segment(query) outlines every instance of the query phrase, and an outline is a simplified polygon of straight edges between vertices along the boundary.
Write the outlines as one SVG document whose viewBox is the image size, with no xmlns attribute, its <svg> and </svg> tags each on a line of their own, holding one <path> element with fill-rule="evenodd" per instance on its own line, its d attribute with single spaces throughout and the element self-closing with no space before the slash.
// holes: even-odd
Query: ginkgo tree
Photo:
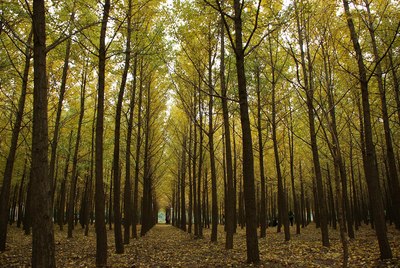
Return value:
<svg viewBox="0 0 400 268">
<path fill-rule="evenodd" d="M 122 253 L 132 237 L 140 240 L 157 222 L 157 213 L 161 209 L 171 218 L 173 225 L 194 235 L 197 240 L 208 236 L 212 242 L 225 239 L 225 249 L 233 249 L 236 227 L 246 228 L 247 262 L 260 262 L 260 246 L 269 226 L 283 227 L 285 240 L 291 239 L 290 221 L 296 222 L 296 234 L 313 220 L 321 235 L 321 246 L 330 246 L 330 231 L 339 228 L 343 251 L 343 266 L 347 265 L 351 251 L 347 239 L 357 239 L 357 232 L 362 224 L 371 224 L 375 229 L 382 259 L 393 257 L 387 233 L 387 223 L 399 228 L 399 106 L 399 1 L 344 1 L 328 3 L 319 0 L 301 1 L 224 0 L 172 1 L 127 0 L 119 1 L 17 1 L 5 0 L 0 16 L 0 152 L 1 156 L 0 251 L 6 251 L 8 224 L 23 225 L 26 233 L 33 232 L 33 265 L 54 266 L 53 226 L 55 221 L 66 238 L 74 239 L 81 234 L 74 230 L 79 222 L 89 237 L 93 222 L 96 229 L 98 266 L 109 265 L 106 223 L 114 232 L 115 253 Z M 221 223 L 225 228 L 225 238 L 217 231 Z"/>
</svg>

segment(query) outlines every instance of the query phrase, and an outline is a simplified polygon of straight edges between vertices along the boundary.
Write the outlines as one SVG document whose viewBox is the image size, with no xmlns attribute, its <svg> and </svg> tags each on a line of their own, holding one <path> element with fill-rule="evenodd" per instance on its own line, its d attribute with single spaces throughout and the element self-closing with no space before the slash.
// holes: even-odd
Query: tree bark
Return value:
<svg viewBox="0 0 400 268">
<path fill-rule="evenodd" d="M 26 157 L 24 165 L 23 174 L 21 179 L 20 190 L 19 188 L 18 208 L 18 212 L 17 227 L 20 228 L 21 223 L 23 219 L 23 213 L 24 195 L 23 191 L 24 189 L 24 184 L 27 172 L 27 159 Z"/>
<path fill-rule="evenodd" d="M 180 199 L 181 197 L 180 204 L 180 209 L 181 215 L 180 228 L 184 231 L 186 231 L 186 196 L 185 192 L 186 182 L 186 164 L 187 138 L 185 134 L 182 147 L 181 168 L 180 177 Z"/>
<path fill-rule="evenodd" d="M 386 148 L 386 156 L 388 164 L 388 174 L 390 185 L 390 190 L 392 201 L 392 212 L 396 229 L 400 229 L 400 188 L 398 175 L 397 171 L 395 155 L 393 146 L 391 130 L 390 129 L 390 120 L 387 105 L 386 94 L 386 90 L 384 85 L 383 76 L 383 71 L 380 62 L 380 54 L 379 56 L 377 41 L 375 35 L 375 27 L 373 23 L 373 20 L 370 9 L 370 4 L 368 0 L 365 0 L 368 17 L 368 28 L 371 39 L 371 41 L 374 57 L 374 61 L 376 65 L 375 75 L 377 79 L 380 99 L 381 101 L 381 107 L 384 131 L 385 144 Z"/>
<path fill-rule="evenodd" d="M 257 231 L 256 203 L 255 196 L 254 167 L 254 163 L 250 122 L 248 100 L 245 70 L 245 52 L 243 47 L 241 1 L 239 0 L 234 0 L 234 13 L 235 53 L 237 77 L 239 96 L 240 116 L 241 120 L 242 136 L 243 170 L 243 174 L 244 184 L 243 182 L 246 216 L 246 234 L 247 256 L 247 262 L 252 263 L 259 262 L 260 259 L 259 254 Z"/>
<path fill-rule="evenodd" d="M 131 146 L 132 140 L 133 120 L 135 104 L 135 98 L 137 78 L 137 57 L 136 54 L 134 58 L 133 75 L 133 80 L 132 84 L 131 97 L 129 107 L 129 114 L 127 130 L 127 139 L 126 143 L 125 166 L 126 170 L 125 174 L 124 197 L 124 243 L 129 245 L 130 235 L 130 228 L 132 224 L 133 210 L 131 178 Z"/>
<path fill-rule="evenodd" d="M 202 213 L 202 203 L 201 192 L 202 184 L 201 184 L 203 165 L 203 142 L 204 138 L 203 125 L 203 103 L 201 91 L 201 79 L 199 76 L 199 80 L 197 88 L 199 92 L 198 96 L 199 122 L 199 159 L 198 163 L 197 182 L 197 208 L 196 208 L 198 224 L 197 223 L 198 234 L 197 238 L 202 238 L 203 236 Z"/>
<path fill-rule="evenodd" d="M 99 70 L 98 79 L 98 92 L 97 109 L 96 128 L 95 151 L 95 213 L 96 223 L 95 227 L 96 231 L 96 266 L 102 267 L 107 265 L 107 235 L 105 223 L 105 198 L 103 182 L 103 144 L 104 122 L 104 102 L 105 80 L 106 54 L 106 45 L 105 41 L 106 35 L 107 25 L 110 9 L 110 0 L 105 0 L 103 15 L 101 25 L 99 55 L 99 61 L 98 66 Z"/>
<path fill-rule="evenodd" d="M 69 61 L 71 52 L 72 38 L 67 38 L 66 48 L 61 83 L 58 102 L 55 122 L 52 142 L 51 143 L 51 151 L 49 171 L 49 177 L 53 182 L 53 187 L 57 186 L 56 185 L 56 178 L 55 173 L 56 167 L 57 153 L 57 149 L 59 137 L 61 116 L 63 103 L 66 90 L 67 79 L 69 67 Z M 75 5 L 70 17 L 70 23 L 73 24 L 75 17 Z M 71 27 L 69 30 L 69 34 L 71 37 L 73 28 Z M 72 233 L 68 233 L 68 237 L 72 237 Z M 52 190 L 55 192 L 55 189 Z"/>
<path fill-rule="evenodd" d="M 357 60 L 360 86 L 362 98 L 362 106 L 364 123 L 365 139 L 365 152 L 366 150 L 364 165 L 364 171 L 367 182 L 370 199 L 375 201 L 371 205 L 374 222 L 380 250 L 380 255 L 381 259 L 385 259 L 392 258 L 392 252 L 388 241 L 386 227 L 381 190 L 380 189 L 378 171 L 375 162 L 375 149 L 373 139 L 370 106 L 369 99 L 368 82 L 362 52 L 357 35 L 349 5 L 348 0 L 343 0 L 343 3 L 348 26 Z"/>
<path fill-rule="evenodd" d="M 141 236 L 143 236 L 151 229 L 152 225 L 152 185 L 151 164 L 150 141 L 150 136 L 151 128 L 150 124 L 151 110 L 150 82 L 148 82 L 147 86 L 146 98 L 147 96 L 146 105 L 145 123 L 144 136 L 145 139 L 144 144 L 144 155 L 143 162 L 144 160 L 143 175 L 143 190 L 142 215 L 142 219 Z M 175 202 L 179 203 L 178 198 Z"/>
<path fill-rule="evenodd" d="M 32 267 L 55 267 L 55 252 L 54 235 L 52 218 L 53 200 L 52 196 L 53 190 L 53 181 L 49 178 L 48 169 L 48 113 L 46 61 L 46 36 L 45 9 L 44 0 L 33 0 L 33 7 L 34 59 L 34 79 L 33 102 L 33 119 L 32 142 L 32 201 L 32 234 Z"/>
<path fill-rule="evenodd" d="M 285 236 L 285 241 L 290 241 L 290 233 L 289 220 L 288 216 L 286 194 L 284 188 L 283 182 L 283 178 L 280 165 L 281 165 L 280 160 L 278 148 L 277 132 L 276 107 L 276 87 L 275 70 L 273 66 L 272 71 L 272 112 L 271 110 L 272 118 L 272 137 L 274 152 L 275 162 L 275 166 L 278 182 L 278 203 L 279 225 L 283 223 Z"/>
<path fill-rule="evenodd" d="M 264 158 L 262 132 L 261 108 L 261 98 L 260 93 L 261 95 L 260 76 L 260 66 L 256 66 L 256 76 L 257 98 L 257 126 L 258 140 L 259 158 L 260 180 L 261 186 L 260 203 L 261 201 L 259 216 L 260 214 L 260 238 L 266 237 L 266 227 L 267 229 L 266 220 L 266 208 L 265 204 L 266 204 L 265 190 L 266 186 L 265 179 L 264 162 Z"/>
<path fill-rule="evenodd" d="M 120 143 L 121 123 L 122 103 L 124 95 L 126 85 L 127 77 L 130 65 L 131 51 L 131 21 L 132 1 L 130 0 L 128 4 L 127 19 L 127 31 L 126 44 L 125 57 L 124 68 L 122 76 L 121 81 L 117 102 L 115 119 L 114 140 L 114 152 L 113 156 L 114 176 L 114 195 L 113 193 L 114 201 L 113 203 L 114 207 L 114 232 L 116 252 L 117 254 L 121 254 L 124 252 L 124 248 L 122 236 L 120 203 L 121 185 L 120 162 Z"/>
<path fill-rule="evenodd" d="M 214 90 L 212 82 L 212 60 L 211 33 L 209 33 L 209 42 L 208 47 L 209 45 L 208 58 L 208 81 L 209 93 L 208 114 L 209 112 L 208 119 L 208 137 L 209 141 L 210 167 L 211 171 L 212 205 L 212 220 L 211 241 L 216 243 L 217 239 L 218 217 L 218 211 L 217 188 L 217 179 L 215 159 L 214 142 L 214 132 L 215 132 L 213 124 L 213 103 L 214 101 L 213 96 Z"/>
<path fill-rule="evenodd" d="M 133 207 L 132 231 L 133 238 L 138 238 L 137 230 L 138 218 L 138 194 L 139 182 L 140 160 L 141 139 L 142 117 L 142 110 L 143 88 L 143 62 L 141 59 L 140 64 L 140 77 L 139 90 L 138 103 L 137 132 L 136 142 L 135 161 L 135 171 L 134 184 Z M 134 56 L 137 58 L 137 55 Z"/>
<path fill-rule="evenodd" d="M 312 63 L 308 52 L 308 67 L 307 69 L 306 57 L 304 49 L 304 42 L 303 31 L 301 27 L 299 11 L 298 12 L 297 1 L 295 1 L 296 23 L 297 23 L 298 39 L 301 55 L 301 66 L 303 74 L 304 85 L 304 89 L 306 94 L 306 101 L 308 112 L 309 129 L 314 168 L 316 185 L 317 191 L 316 196 L 318 201 L 319 219 L 319 223 L 321 228 L 322 242 L 323 246 L 330 247 L 329 234 L 327 220 L 327 214 L 324 195 L 321 170 L 319 156 L 317 140 L 317 136 L 315 127 L 313 97 L 314 99 L 314 90 L 312 80 Z M 308 48 L 308 43 L 306 39 L 306 44 Z"/>
<path fill-rule="evenodd" d="M 27 88 L 28 84 L 28 79 L 30 67 L 30 62 L 32 57 L 31 52 L 31 48 L 27 47 L 25 51 L 25 63 L 24 70 L 22 78 L 22 84 L 20 97 L 18 103 L 18 109 L 16 113 L 15 123 L 12 131 L 11 144 L 7 158 L 4 172 L 0 198 L 0 219 L 7 219 L 9 210 L 9 201 L 11 185 L 11 181 L 13 176 L 13 170 L 17 148 L 19 135 L 21 128 L 25 104 Z M 0 220 L 0 251 L 5 251 L 6 247 L 7 225 L 7 220 Z M 32 30 L 29 35 L 27 43 L 30 44 L 32 39 Z"/>
<path fill-rule="evenodd" d="M 234 216 L 235 214 L 235 197 L 233 176 L 232 157 L 231 140 L 229 120 L 229 114 L 227 98 L 227 90 L 225 74 L 225 45 L 224 26 L 222 22 L 221 29 L 221 38 L 220 73 L 221 93 L 222 97 L 221 102 L 222 102 L 223 120 L 224 131 L 225 145 L 225 163 L 227 182 L 227 191 L 225 213 L 226 238 L 225 245 L 225 249 L 233 249 L 233 236 L 235 228 Z"/>
</svg>

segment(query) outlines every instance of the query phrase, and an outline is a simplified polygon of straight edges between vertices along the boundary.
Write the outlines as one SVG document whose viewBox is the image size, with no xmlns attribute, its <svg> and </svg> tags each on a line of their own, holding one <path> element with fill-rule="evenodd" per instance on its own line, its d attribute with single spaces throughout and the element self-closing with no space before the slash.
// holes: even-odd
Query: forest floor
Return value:
<svg viewBox="0 0 400 268">
<path fill-rule="evenodd" d="M 210 229 L 204 229 L 204 239 L 196 239 L 191 235 L 169 225 L 158 224 L 146 236 L 139 239 L 131 239 L 131 243 L 125 246 L 125 254 L 115 254 L 114 235 L 113 230 L 108 230 L 108 264 L 112 267 L 245 267 L 254 266 L 245 262 L 246 258 L 245 231 L 239 228 L 234 237 L 234 250 L 224 250 L 225 239 L 223 226 L 219 226 L 218 243 L 210 243 Z M 340 267 L 342 258 L 341 245 L 337 231 L 330 230 L 331 248 L 326 248 L 321 245 L 320 238 L 320 232 L 313 224 L 301 230 L 301 235 L 295 235 L 295 227 L 291 227 L 292 236 L 289 242 L 284 242 L 284 233 L 276 233 L 276 228 L 267 228 L 267 237 L 259 240 L 261 263 L 256 266 L 263 267 Z M 368 226 L 363 226 L 356 234 L 356 239 L 349 241 L 350 251 L 349 267 L 400 267 L 400 232 L 389 226 L 389 240 L 395 257 L 391 260 L 379 261 L 379 248 L 373 230 Z M 55 232 L 56 256 L 57 267 L 95 267 L 95 239 L 94 228 L 92 227 L 88 237 L 83 236 L 83 230 L 78 227 L 75 231 L 73 239 L 67 239 L 66 231 L 60 232 L 57 226 Z M 0 267 L 29 267 L 31 255 L 31 236 L 25 236 L 22 231 L 14 226 L 9 227 L 7 250 L 0 253 Z"/>
</svg>

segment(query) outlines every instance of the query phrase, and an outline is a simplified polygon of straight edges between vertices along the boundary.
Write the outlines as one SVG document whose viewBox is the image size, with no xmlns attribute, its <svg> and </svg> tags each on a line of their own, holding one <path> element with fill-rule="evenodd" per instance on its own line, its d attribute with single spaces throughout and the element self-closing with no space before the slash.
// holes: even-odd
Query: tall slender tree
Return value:
<svg viewBox="0 0 400 268">
<path fill-rule="evenodd" d="M 247 41 L 243 40 L 243 12 L 244 2 L 237 0 L 232 0 L 233 15 L 228 17 L 220 1 L 216 1 L 216 7 L 206 0 L 203 0 L 209 5 L 218 10 L 221 15 L 235 55 L 238 89 L 240 113 L 242 135 L 243 173 L 244 198 L 246 213 L 246 234 L 247 256 L 247 262 L 252 263 L 259 262 L 260 258 L 258 245 L 257 230 L 256 203 L 255 196 L 254 166 L 253 147 L 250 123 L 248 98 L 246 77 L 245 68 L 245 55 L 254 33 L 258 26 L 258 17 L 261 4 L 259 0 L 256 9 L 256 21 L 252 32 Z M 233 19 L 233 30 L 230 26 L 228 19 Z"/>
<path fill-rule="evenodd" d="M 25 106 L 26 95 L 28 84 L 28 79 L 32 56 L 32 52 L 30 47 L 26 47 L 24 52 L 25 60 L 24 70 L 22 74 L 22 83 L 21 92 L 18 103 L 18 109 L 16 113 L 15 123 L 12 132 L 11 145 L 8 154 L 6 162 L 6 166 L 4 172 L 3 181 L 1 190 L 0 201 L 0 219 L 6 219 L 8 216 L 10 191 L 14 165 L 17 150 L 18 140 L 21 128 Z M 7 225 L 7 220 L 2 220 L 0 223 L 0 251 L 5 251 L 6 247 Z M 31 31 L 28 38 L 27 42 L 29 45 L 32 41 L 32 31 Z"/>
<path fill-rule="evenodd" d="M 390 245 L 388 241 L 384 212 L 384 208 L 382 199 L 382 195 L 379 183 L 379 177 L 377 167 L 375 161 L 376 157 L 376 153 L 373 141 L 372 125 L 371 120 L 371 114 L 369 98 L 368 82 L 366 68 L 364 61 L 364 58 L 357 34 L 348 0 L 343 0 L 343 4 L 346 16 L 347 23 L 350 33 L 350 35 L 357 61 L 358 71 L 358 79 L 360 83 L 363 116 L 363 120 L 365 140 L 364 172 L 368 187 L 368 190 L 371 202 L 372 214 L 374 222 L 380 250 L 380 255 L 381 259 L 392 258 L 392 253 Z"/>
<path fill-rule="evenodd" d="M 32 164 L 31 166 L 32 178 L 32 204 L 32 267 L 55 267 L 55 252 L 54 235 L 52 217 L 53 201 L 52 197 L 53 189 L 53 181 L 49 178 L 48 169 L 48 103 L 47 96 L 48 92 L 47 85 L 46 58 L 46 38 L 45 5 L 44 0 L 33 0 L 33 31 L 34 51 L 33 55 L 34 63 L 34 80 L 33 103 L 33 119 L 32 142 Z"/>
<path fill-rule="evenodd" d="M 113 175 L 114 183 L 114 203 L 114 231 L 116 251 L 117 254 L 120 254 L 124 252 L 124 249 L 122 237 L 121 221 L 120 202 L 121 183 L 120 164 L 120 143 L 121 123 L 122 105 L 126 84 L 128 72 L 130 67 L 131 51 L 131 24 L 132 2 L 133 1 L 129 0 L 128 4 L 127 17 L 127 32 L 125 54 L 125 59 L 123 72 L 117 101 L 115 121 L 114 138 L 114 153 L 113 157 L 114 177 Z"/>
<path fill-rule="evenodd" d="M 109 17 L 110 7 L 110 0 L 105 0 L 101 25 L 99 53 L 98 74 L 98 87 L 97 108 L 96 127 L 95 150 L 95 213 L 96 223 L 95 227 L 96 231 L 96 265 L 102 267 L 107 265 L 107 235 L 105 223 L 105 198 L 103 182 L 103 157 L 104 109 L 105 74 L 106 60 L 106 37 L 107 25 Z"/>
</svg>

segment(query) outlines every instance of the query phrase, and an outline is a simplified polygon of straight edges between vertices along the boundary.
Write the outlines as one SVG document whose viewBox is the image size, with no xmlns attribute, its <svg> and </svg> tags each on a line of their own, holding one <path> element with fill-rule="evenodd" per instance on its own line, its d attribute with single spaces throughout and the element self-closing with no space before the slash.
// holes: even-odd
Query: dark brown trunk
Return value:
<svg viewBox="0 0 400 268">
<path fill-rule="evenodd" d="M 49 179 L 53 181 L 53 194 L 55 191 L 56 181 L 56 177 L 55 173 L 56 169 L 57 151 L 58 141 L 59 139 L 60 125 L 62 110 L 63 103 L 66 90 L 67 79 L 69 67 L 70 56 L 72 40 L 71 38 L 67 38 L 66 48 L 64 62 L 59 95 L 55 123 L 54 127 L 53 138 L 51 142 L 51 151 L 49 171 Z M 75 11 L 73 10 L 71 14 L 69 23 L 73 24 L 75 17 Z M 72 26 L 69 31 L 69 35 L 72 35 Z M 68 229 L 68 236 L 72 237 L 72 232 L 70 236 L 70 232 Z M 72 8 L 75 9 L 75 6 Z"/>
<path fill-rule="evenodd" d="M 279 225 L 283 224 L 284 228 L 285 238 L 285 242 L 290 240 L 289 218 L 288 217 L 287 205 L 286 194 L 284 189 L 283 178 L 280 165 L 281 165 L 278 148 L 277 131 L 276 108 L 276 86 L 275 71 L 272 67 L 272 112 L 271 110 L 272 118 L 272 123 L 271 121 L 272 129 L 272 138 L 274 151 L 275 165 L 276 172 L 278 181 L 278 207 L 279 221 Z"/>
<path fill-rule="evenodd" d="M 374 57 L 374 61 L 376 65 L 375 75 L 377 79 L 380 99 L 381 101 L 381 107 L 384 130 L 384 134 L 386 149 L 386 156 L 388 164 L 388 173 L 390 185 L 390 191 L 392 199 L 392 208 L 393 206 L 392 214 L 396 228 L 396 229 L 400 229 L 400 188 L 393 145 L 392 140 L 392 133 L 391 135 L 389 116 L 387 105 L 386 94 L 386 90 L 384 85 L 382 68 L 380 62 L 380 56 L 378 51 L 378 47 L 375 35 L 375 27 L 373 23 L 373 20 L 370 9 L 370 4 L 368 0 L 365 0 L 367 10 L 368 14 L 368 29 L 370 34 Z"/>
<path fill-rule="evenodd" d="M 184 137 L 182 149 L 181 165 L 180 182 L 180 207 L 181 217 L 180 228 L 184 231 L 186 231 L 186 196 L 185 192 L 186 178 L 186 162 L 187 140 L 187 136 L 185 135 Z"/>
<path fill-rule="evenodd" d="M 104 5 L 103 18 L 102 18 L 100 38 L 98 74 L 98 90 L 97 109 L 96 128 L 95 151 L 95 213 L 96 223 L 95 227 L 96 231 L 96 266 L 103 267 L 107 265 L 107 235 L 105 223 L 105 198 L 103 182 L 103 150 L 104 116 L 104 102 L 106 55 L 106 45 L 105 41 L 106 35 L 107 25 L 110 9 L 110 0 L 105 0 Z"/>
<path fill-rule="evenodd" d="M 75 169 L 73 168 L 74 173 L 71 173 L 71 177 L 70 190 L 68 200 L 68 210 L 67 214 L 68 228 L 68 238 L 72 238 L 72 231 L 74 228 L 74 214 L 75 208 L 76 192 L 77 178 L 76 163 L 75 164 Z M 65 165 L 63 183 L 65 179 L 65 183 L 66 182 L 68 177 L 69 169 L 69 165 L 72 148 L 72 142 L 73 132 L 71 129 L 69 137 L 69 143 L 68 150 Z M 74 159 L 75 157 L 75 152 L 74 154 Z M 76 148 L 75 146 L 75 150 L 76 152 Z"/>
<path fill-rule="evenodd" d="M 126 84 L 128 72 L 130 67 L 131 49 L 131 19 L 132 1 L 130 0 L 128 4 L 127 19 L 127 31 L 126 44 L 125 57 L 124 68 L 122 76 L 121 81 L 117 102 L 115 119 L 114 140 L 113 164 L 114 168 L 114 196 L 113 194 L 114 200 L 113 204 L 114 206 L 114 232 L 116 252 L 117 254 L 121 254 L 124 252 L 124 248 L 122 236 L 120 203 L 121 185 L 120 160 L 120 146 L 121 124 L 122 103 L 124 95 Z"/>
<path fill-rule="evenodd" d="M 390 49 L 388 54 L 389 58 L 389 62 L 391 71 L 392 72 L 393 88 L 395 100 L 396 101 L 397 111 L 398 122 L 400 123 L 400 85 L 398 76 L 397 72 L 398 68 L 398 64 L 397 66 L 394 65 L 393 60 L 393 49 Z"/>
<path fill-rule="evenodd" d="M 127 130 L 127 134 L 126 149 L 125 160 L 126 162 L 125 167 L 126 171 L 125 174 L 124 197 L 124 244 L 129 244 L 130 236 L 130 228 L 132 224 L 133 210 L 131 178 L 131 146 L 132 140 L 133 120 L 135 104 L 135 99 L 137 75 L 137 57 L 136 54 L 134 58 L 133 75 L 133 79 L 131 93 L 131 97 L 129 107 L 129 114 Z M 131 4 L 131 1 L 128 2 Z"/>
<path fill-rule="evenodd" d="M 375 162 L 375 149 L 373 139 L 370 106 L 369 99 L 368 82 L 362 52 L 357 35 L 349 5 L 348 0 L 343 0 L 344 9 L 346 14 L 347 22 L 357 60 L 362 101 L 365 137 L 365 146 L 366 152 L 364 164 L 364 171 L 367 182 L 370 199 L 374 201 L 371 205 L 375 228 L 376 233 L 380 249 L 380 255 L 381 259 L 385 259 L 392 258 L 392 253 L 390 245 L 388 241 L 384 212 L 381 190 L 380 189 L 378 171 Z"/>
<path fill-rule="evenodd" d="M 319 223 L 321 228 L 322 242 L 323 246 L 330 247 L 327 217 L 327 213 L 323 188 L 322 177 L 319 156 L 317 140 L 317 135 L 315 127 L 313 97 L 314 99 L 314 89 L 312 79 L 312 64 L 308 50 L 307 49 L 308 63 L 307 65 L 304 47 L 304 30 L 302 29 L 299 12 L 297 5 L 297 1 L 295 1 L 296 23 L 297 23 L 298 39 L 301 55 L 301 65 L 304 83 L 304 88 L 306 95 L 306 101 L 308 113 L 309 128 L 311 148 L 313 157 L 313 161 L 315 176 L 316 186 L 317 190 L 316 195 L 318 202 L 318 207 Z M 306 45 L 308 49 L 308 43 L 309 43 L 306 39 Z"/>
<path fill-rule="evenodd" d="M 25 213 L 24 214 L 23 227 L 25 235 L 30 235 L 31 231 L 32 223 L 32 172 L 30 169 L 29 174 L 29 180 L 27 188 L 26 199 Z"/>
<path fill-rule="evenodd" d="M 189 186 L 189 197 L 188 195 L 189 200 L 188 209 L 188 233 L 192 233 L 192 229 L 193 205 L 193 192 L 192 173 L 192 167 L 191 163 L 192 155 L 192 125 L 189 121 L 189 144 L 188 155 L 189 159 L 188 160 L 188 166 Z"/>
<path fill-rule="evenodd" d="M 234 22 L 235 44 L 235 48 L 236 66 L 238 87 L 242 137 L 243 171 L 245 208 L 246 212 L 246 234 L 247 256 L 247 262 L 252 263 L 260 262 L 257 233 L 257 224 L 256 209 L 254 171 L 253 145 L 251 131 L 249 112 L 248 99 L 245 71 L 245 57 L 243 45 L 242 26 L 241 1 L 237 0 L 234 0 Z"/>
<path fill-rule="evenodd" d="M 330 170 L 328 164 L 327 166 L 327 176 L 329 191 L 329 198 L 330 212 L 329 214 L 331 218 L 330 223 L 333 229 L 337 230 L 337 221 L 336 210 L 335 199 L 333 194 L 332 179 L 330 174 Z"/>
<path fill-rule="evenodd" d="M 196 209 L 198 224 L 197 223 L 198 233 L 198 238 L 202 238 L 203 237 L 202 214 L 202 206 L 201 208 L 202 203 L 201 190 L 202 186 L 201 182 L 202 182 L 203 160 L 204 159 L 203 148 L 204 133 L 203 130 L 203 101 L 201 91 L 201 79 L 199 76 L 198 89 L 199 93 L 198 97 L 199 117 L 199 158 L 197 176 L 197 205 Z"/>
<path fill-rule="evenodd" d="M 197 209 L 197 202 L 198 204 L 197 197 L 197 173 L 196 169 L 197 165 L 197 129 L 196 122 L 193 122 L 193 157 L 192 161 L 193 182 L 192 180 L 193 186 L 193 200 L 194 232 L 194 236 L 197 237 L 198 235 L 198 225 L 199 223 Z M 193 98 L 193 114 L 197 114 L 197 93 L 194 87 Z M 192 119 L 195 120 L 197 119 Z"/>
<path fill-rule="evenodd" d="M 150 86 L 150 82 L 146 85 L 147 89 L 146 96 L 147 97 L 146 104 L 145 124 L 144 135 L 144 155 L 143 162 L 144 160 L 143 173 L 143 192 L 142 213 L 142 217 L 141 236 L 143 236 L 151 229 L 152 225 L 152 186 L 151 165 L 150 142 L 150 130 L 151 105 Z M 176 203 L 180 202 L 177 198 Z"/>
<path fill-rule="evenodd" d="M 11 143 L 9 151 L 7 158 L 4 172 L 0 198 L 0 219 L 6 219 L 8 215 L 11 184 L 11 182 L 13 175 L 13 170 L 18 143 L 18 139 L 22 123 L 26 97 L 27 88 L 28 84 L 28 79 L 30 67 L 30 62 L 32 57 L 31 52 L 31 48 L 26 48 L 25 53 L 25 63 L 24 70 L 22 78 L 22 84 L 20 97 L 18 103 L 18 109 L 16 115 L 14 126 L 12 132 Z M 6 247 L 7 225 L 7 220 L 0 220 L 0 251 L 5 251 Z M 30 44 L 32 39 L 32 31 L 31 31 L 28 38 L 28 44 Z"/>
<path fill-rule="evenodd" d="M 220 68 L 220 80 L 221 86 L 223 121 L 224 129 L 225 147 L 224 145 L 225 153 L 225 166 L 227 181 L 226 201 L 225 214 L 226 239 L 225 244 L 225 249 L 233 249 L 233 236 L 235 228 L 235 223 L 234 219 L 235 211 L 235 196 L 233 176 L 232 159 L 231 139 L 229 121 L 229 114 L 227 98 L 227 90 L 225 74 L 225 44 L 224 27 L 222 23 L 221 28 L 221 45 Z"/>
<path fill-rule="evenodd" d="M 294 142 L 294 135 L 293 122 L 292 111 L 292 107 L 289 107 L 289 116 L 290 120 L 289 131 L 289 150 L 290 156 L 289 154 L 290 168 L 291 183 L 292 189 L 292 195 L 294 207 L 294 214 L 296 225 L 296 234 L 300 234 L 301 230 L 302 217 L 300 211 L 300 205 L 297 198 L 295 183 L 294 161 L 294 153 L 295 155 L 294 147 L 295 149 Z"/>
<path fill-rule="evenodd" d="M 23 194 L 25 180 L 27 172 L 27 157 L 25 160 L 22 178 L 21 177 L 21 182 L 18 196 L 18 213 L 17 226 L 19 229 L 23 219 L 23 212 L 24 196 L 24 192 Z"/>
<path fill-rule="evenodd" d="M 44 0 L 34 0 L 33 5 L 34 61 L 34 78 L 33 101 L 33 119 L 32 142 L 32 201 L 32 233 L 32 267 L 55 267 L 55 250 L 53 224 L 52 220 L 53 200 L 52 196 L 53 190 L 53 182 L 49 176 L 48 171 L 48 101 L 47 97 L 48 91 L 47 87 L 46 56 L 46 40 L 45 9 Z"/>
<path fill-rule="evenodd" d="M 113 185 L 114 181 L 113 179 L 114 169 L 114 165 L 111 170 L 110 181 L 109 181 L 110 183 L 108 201 L 108 218 L 109 230 L 112 230 L 113 216 L 113 205 L 112 207 L 113 201 Z"/>
<path fill-rule="evenodd" d="M 212 77 L 212 56 L 211 31 L 209 34 L 209 42 L 208 47 L 209 45 L 208 58 L 208 78 L 209 96 L 208 111 L 209 115 L 208 116 L 208 130 L 210 162 L 211 175 L 212 205 L 212 220 L 211 241 L 216 243 L 217 239 L 218 217 L 218 211 L 217 188 L 217 177 L 215 160 L 214 143 L 214 132 L 215 132 L 213 124 L 213 104 L 214 100 L 213 97 L 214 91 Z"/>
<path fill-rule="evenodd" d="M 257 98 L 257 127 L 258 141 L 259 159 L 260 179 L 261 187 L 260 206 L 260 210 L 259 214 L 260 220 L 260 238 L 266 237 L 266 208 L 265 206 L 266 202 L 265 191 L 266 185 L 265 181 L 264 160 L 264 152 L 262 134 L 261 106 L 261 100 L 260 93 L 261 95 L 260 76 L 260 66 L 256 66 L 256 76 Z"/>
<path fill-rule="evenodd" d="M 141 59 L 140 64 L 140 80 L 139 87 L 138 106 L 137 129 L 136 147 L 135 156 L 135 171 L 134 184 L 133 207 L 132 232 L 133 237 L 136 238 L 138 237 L 137 231 L 138 217 L 138 196 L 139 180 L 140 162 L 141 164 L 140 157 L 141 142 L 142 114 L 142 110 L 143 88 L 143 62 Z"/>
<path fill-rule="evenodd" d="M 89 216 L 92 225 L 94 220 L 92 215 L 93 213 L 93 185 L 94 165 L 94 161 L 95 131 L 96 116 L 97 108 L 97 98 L 95 97 L 94 111 L 93 116 L 92 124 L 91 143 L 91 150 L 90 163 L 89 194 L 89 201 L 87 205 L 89 210 L 87 216 L 88 216 L 85 231 L 85 236 L 88 236 L 89 230 Z"/>
</svg>

